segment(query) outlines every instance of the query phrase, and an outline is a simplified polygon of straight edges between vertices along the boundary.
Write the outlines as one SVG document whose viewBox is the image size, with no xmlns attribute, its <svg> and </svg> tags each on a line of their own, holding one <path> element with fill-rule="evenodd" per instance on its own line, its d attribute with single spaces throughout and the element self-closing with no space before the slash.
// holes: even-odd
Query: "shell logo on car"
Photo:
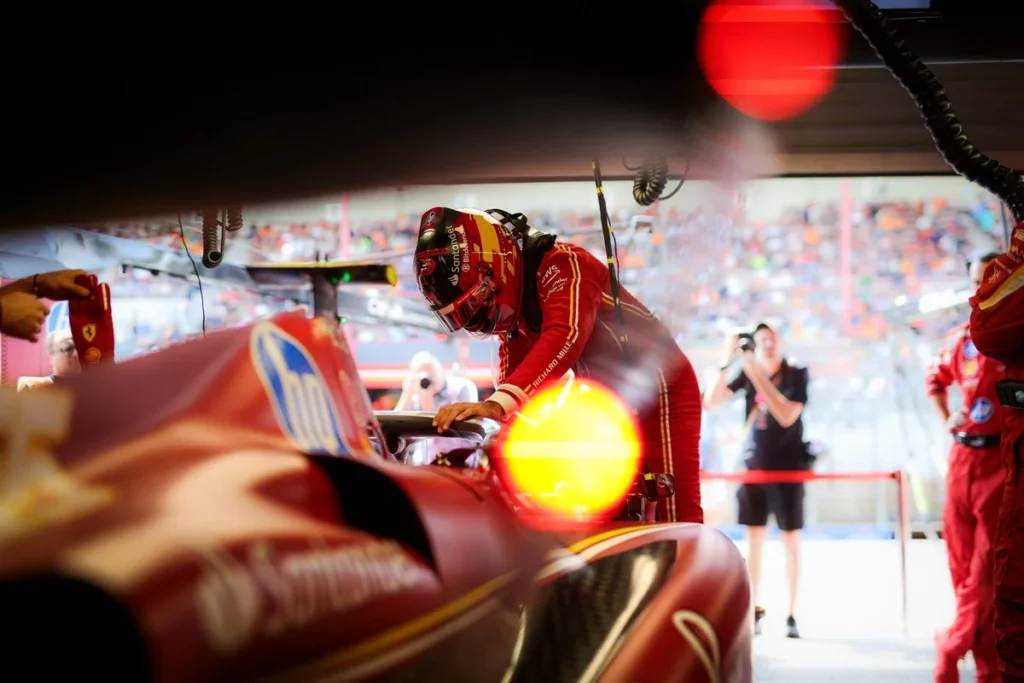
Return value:
<svg viewBox="0 0 1024 683">
<path fill-rule="evenodd" d="M 346 440 L 339 416 L 329 388 L 313 357 L 298 340 L 272 323 L 261 323 L 254 327 L 251 334 L 251 352 L 252 362 L 270 399 L 280 428 L 296 447 L 306 453 L 325 455 L 352 455 L 358 448 Z"/>
</svg>

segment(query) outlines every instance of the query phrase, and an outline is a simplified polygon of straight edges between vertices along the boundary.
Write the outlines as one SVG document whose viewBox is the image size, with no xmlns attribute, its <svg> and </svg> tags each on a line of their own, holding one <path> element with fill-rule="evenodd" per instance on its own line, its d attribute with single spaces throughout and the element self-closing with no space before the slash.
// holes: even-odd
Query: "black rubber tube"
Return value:
<svg viewBox="0 0 1024 683">
<path fill-rule="evenodd" d="M 1024 221 L 1024 177 L 1018 172 L 1005 166 L 978 150 L 967 138 L 942 85 L 924 63 L 910 50 L 889 25 L 884 15 L 871 0 L 832 0 L 849 21 L 864 37 L 888 69 L 915 100 L 936 147 L 945 160 L 958 174 L 990 191 L 1005 203 L 1018 222 Z"/>
</svg>

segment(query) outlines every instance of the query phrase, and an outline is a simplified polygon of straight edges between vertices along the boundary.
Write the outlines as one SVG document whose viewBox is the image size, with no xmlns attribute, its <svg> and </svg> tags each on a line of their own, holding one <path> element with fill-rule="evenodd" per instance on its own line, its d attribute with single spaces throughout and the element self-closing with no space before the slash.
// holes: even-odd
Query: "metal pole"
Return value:
<svg viewBox="0 0 1024 683">
<path fill-rule="evenodd" d="M 853 204 L 851 190 L 851 182 L 849 178 L 845 178 L 840 181 L 840 251 L 839 255 L 840 269 L 841 330 L 844 337 L 852 337 L 853 299 L 852 268 L 851 264 L 852 246 L 852 220 Z"/>
<path fill-rule="evenodd" d="M 628 337 L 625 327 L 625 320 L 620 300 L 620 288 L 612 239 L 613 229 L 607 209 L 604 193 L 599 161 L 595 158 L 592 163 L 600 216 L 610 278 L 610 286 L 619 325 L 619 340 L 625 350 L 628 341 Z"/>
<path fill-rule="evenodd" d="M 339 219 L 339 249 L 341 258 L 344 259 L 348 257 L 351 247 L 351 236 L 352 238 L 349 210 L 349 194 L 343 193 L 340 200 L 340 207 L 341 213 Z"/>
<path fill-rule="evenodd" d="M 908 476 L 906 472 L 901 470 L 897 477 L 898 501 L 898 510 L 899 520 L 898 527 L 900 547 L 902 615 L 904 637 L 909 636 L 908 580 L 908 557 L 909 521 Z"/>
</svg>

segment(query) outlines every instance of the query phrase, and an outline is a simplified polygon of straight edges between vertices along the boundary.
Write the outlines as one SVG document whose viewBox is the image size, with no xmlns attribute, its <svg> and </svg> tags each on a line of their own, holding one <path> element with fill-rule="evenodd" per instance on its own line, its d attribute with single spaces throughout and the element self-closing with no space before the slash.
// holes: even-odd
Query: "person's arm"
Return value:
<svg viewBox="0 0 1024 683">
<path fill-rule="evenodd" d="M 0 287 L 0 299 L 9 294 L 17 292 L 54 300 L 67 299 L 74 296 L 88 296 L 90 292 L 88 288 L 77 282 L 76 278 L 86 275 L 85 271 L 79 270 L 63 270 L 39 274 L 29 277 L 20 279 Z"/>
<path fill-rule="evenodd" d="M 419 392 L 419 410 L 426 412 L 435 412 L 441 406 L 434 402 L 434 396 L 436 395 L 429 391 L 423 390 Z"/>
<path fill-rule="evenodd" d="M 1007 364 L 1012 364 L 1024 361 L 1024 222 L 1014 228 L 1007 252 L 989 263 L 984 273 L 983 281 L 975 296 L 971 298 L 971 334 L 977 348 L 984 355 Z"/>
<path fill-rule="evenodd" d="M 707 409 L 712 411 L 716 409 L 733 398 L 737 392 L 742 390 L 745 384 L 745 375 L 742 371 L 730 381 L 728 379 L 729 367 L 725 366 L 720 371 L 711 392 L 707 393 L 704 400 L 704 404 Z"/>
<path fill-rule="evenodd" d="M 800 374 L 794 384 L 793 398 L 789 399 L 784 396 L 773 383 L 757 362 L 752 352 L 744 352 L 743 357 L 744 371 L 756 390 L 763 396 L 768 410 L 777 423 L 784 428 L 791 426 L 799 419 L 807 399 L 807 387 L 808 381 L 806 369 L 796 369 Z"/>
<path fill-rule="evenodd" d="M 586 265 L 569 246 L 557 244 L 542 261 L 540 272 L 551 273 L 539 293 L 543 322 L 540 337 L 521 362 L 505 376 L 495 392 L 488 400 L 499 404 L 506 415 L 516 412 L 536 389 L 547 380 L 560 378 L 579 358 L 593 330 L 600 304 L 604 281 L 596 269 L 581 270 Z M 503 367 L 508 359 L 506 353 L 503 357 Z"/>
<path fill-rule="evenodd" d="M 456 378 L 460 385 L 460 387 L 455 397 L 455 402 L 461 402 L 470 403 L 479 401 L 479 392 L 477 387 L 471 380 L 464 378 Z"/>
<path fill-rule="evenodd" d="M 955 341 L 953 348 L 946 344 L 928 369 L 925 382 L 927 395 L 939 413 L 944 422 L 948 422 L 951 414 L 948 404 L 948 389 L 955 380 L 952 370 L 951 360 L 956 346 Z"/>
<path fill-rule="evenodd" d="M 412 410 L 413 406 L 413 399 L 419 387 L 417 375 L 409 374 L 403 382 L 402 391 L 399 398 L 394 407 L 394 411 L 405 411 Z M 421 405 L 419 410 L 426 410 Z"/>
<path fill-rule="evenodd" d="M 14 293 L 33 294 L 33 277 L 17 280 L 6 285 L 0 286 L 0 299 L 7 295 Z"/>
<path fill-rule="evenodd" d="M 411 397 L 408 392 L 403 389 L 399 398 L 394 407 L 394 411 L 405 411 L 410 410 L 411 402 Z"/>
<path fill-rule="evenodd" d="M 715 410 L 733 398 L 737 392 L 745 386 L 746 380 L 742 372 L 731 381 L 727 380 L 732 361 L 735 357 L 740 337 L 732 334 L 726 341 L 726 346 L 717 378 L 710 392 L 706 392 L 703 400 L 705 408 L 710 411 Z"/>
</svg>

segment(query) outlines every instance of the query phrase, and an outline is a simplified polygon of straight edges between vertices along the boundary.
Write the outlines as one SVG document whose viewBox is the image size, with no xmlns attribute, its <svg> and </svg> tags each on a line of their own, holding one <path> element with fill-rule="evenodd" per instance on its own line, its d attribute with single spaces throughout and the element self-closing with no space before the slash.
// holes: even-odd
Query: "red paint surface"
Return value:
<svg viewBox="0 0 1024 683">
<path fill-rule="evenodd" d="M 376 418 L 338 328 L 290 313 L 252 327 L 227 330 L 138 359 L 95 368 L 65 383 L 75 398 L 70 433 L 54 454 L 57 464 L 81 490 L 113 492 L 110 502 L 0 544 L 0 577 L 35 571 L 56 571 L 96 582 L 126 602 L 141 626 L 160 680 L 213 680 L 282 674 L 286 680 L 306 680 L 355 666 L 405 666 L 424 652 L 398 660 L 395 656 L 492 597 L 509 606 L 531 602 L 539 586 L 537 576 L 569 542 L 602 530 L 559 536 L 528 531 L 511 511 L 494 477 L 485 473 L 387 463 L 375 455 L 364 435 Z M 709 623 L 722 656 L 718 663 L 724 680 L 749 681 L 749 630 L 740 627 L 750 610 L 743 561 L 733 545 L 718 532 L 696 525 L 663 525 L 646 534 L 590 543 L 591 560 L 653 541 L 676 542 L 679 555 L 670 580 L 614 660 L 615 672 L 632 672 L 621 680 L 666 680 L 682 671 L 700 681 L 705 644 L 693 649 L 671 621 L 680 610 L 696 611 Z M 287 437 L 251 353 L 251 341 L 270 325 L 297 341 L 312 358 L 335 408 L 351 455 L 308 457 Z M 402 580 L 401 590 L 381 589 L 386 577 L 369 562 L 323 562 L 324 555 L 391 543 Z M 508 615 L 495 609 L 448 640 L 428 646 L 456 653 L 473 634 L 497 632 Z M 372 640 L 401 626 L 404 634 L 385 648 Z M 454 610 L 440 623 L 414 630 L 439 611 Z M 289 566 L 298 578 L 284 582 Z"/>
</svg>

